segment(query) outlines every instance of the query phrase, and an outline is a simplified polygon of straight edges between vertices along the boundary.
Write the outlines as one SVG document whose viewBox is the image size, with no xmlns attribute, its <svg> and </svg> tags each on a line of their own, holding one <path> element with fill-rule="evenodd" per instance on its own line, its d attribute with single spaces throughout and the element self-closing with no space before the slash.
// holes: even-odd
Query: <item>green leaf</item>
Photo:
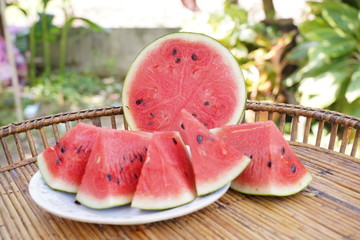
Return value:
<svg viewBox="0 0 360 240">
<path fill-rule="evenodd" d="M 328 27 L 325 27 L 321 28 L 313 29 L 312 31 L 304 32 L 304 36 L 307 40 L 312 41 L 324 41 L 326 40 L 328 42 L 338 41 L 343 39 L 347 36 L 341 32 L 337 31 L 336 30 L 336 29 Z"/>
<path fill-rule="evenodd" d="M 302 35 L 305 36 L 306 34 L 310 33 L 319 29 L 330 28 L 330 26 L 321 18 L 315 18 L 315 19 L 308 21 L 306 21 L 299 26 L 299 30 Z"/>
<path fill-rule="evenodd" d="M 321 4 L 322 8 L 321 13 L 326 22 L 331 26 L 335 28 L 339 28 L 345 32 L 349 32 L 355 34 L 359 34 L 360 27 L 360 23 L 359 12 L 358 10 L 344 3 L 332 1 L 326 1 Z"/>
<path fill-rule="evenodd" d="M 72 22 L 76 20 L 79 20 L 84 22 L 88 25 L 90 29 L 97 31 L 101 31 L 102 32 L 106 31 L 106 29 L 102 27 L 90 20 L 85 18 L 79 17 L 73 17 L 68 19 L 69 24 L 71 25 Z"/>
<path fill-rule="evenodd" d="M 314 46 L 315 42 L 306 42 L 299 44 L 292 49 L 291 52 L 287 55 L 287 59 L 292 61 L 297 60 L 299 60 L 307 58 L 308 53 L 307 55 L 309 49 Z"/>
<path fill-rule="evenodd" d="M 351 77 L 350 83 L 347 88 L 347 90 L 345 96 L 348 102 L 351 103 L 352 103 L 360 97 L 360 64 L 355 71 L 353 73 Z"/>
<path fill-rule="evenodd" d="M 301 95 L 300 104 L 320 108 L 325 108 L 329 106 L 335 102 L 342 83 L 348 78 L 349 72 L 347 68 L 339 69 L 335 68 L 321 74 L 317 76 L 313 77 L 304 78 L 300 85 L 298 90 Z"/>
<path fill-rule="evenodd" d="M 309 49 L 309 60 L 320 57 L 318 56 L 323 54 L 325 58 L 335 58 L 350 54 L 352 52 L 353 52 L 356 47 L 357 42 L 355 40 L 349 39 L 343 39 L 338 41 L 330 43 L 327 42 L 323 42 Z"/>
</svg>

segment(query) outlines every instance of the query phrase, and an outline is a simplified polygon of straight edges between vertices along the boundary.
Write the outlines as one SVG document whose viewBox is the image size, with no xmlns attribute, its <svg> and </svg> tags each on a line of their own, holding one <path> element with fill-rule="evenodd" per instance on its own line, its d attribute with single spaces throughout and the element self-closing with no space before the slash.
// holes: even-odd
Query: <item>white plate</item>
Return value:
<svg viewBox="0 0 360 240">
<path fill-rule="evenodd" d="M 40 207 L 53 214 L 61 217 L 83 222 L 103 224 L 126 225 L 142 224 L 160 221 L 182 216 L 193 212 L 203 208 L 213 203 L 226 193 L 230 185 L 229 184 L 218 190 L 206 196 L 199 197 L 192 202 L 172 209 L 156 211 L 154 210 L 143 210 L 132 208 L 128 205 L 106 209 L 98 210 L 89 208 L 75 203 L 75 194 L 58 191 L 51 189 L 44 181 L 39 171 L 32 177 L 32 178 L 29 184 L 29 191 L 32 198 Z"/>
</svg>

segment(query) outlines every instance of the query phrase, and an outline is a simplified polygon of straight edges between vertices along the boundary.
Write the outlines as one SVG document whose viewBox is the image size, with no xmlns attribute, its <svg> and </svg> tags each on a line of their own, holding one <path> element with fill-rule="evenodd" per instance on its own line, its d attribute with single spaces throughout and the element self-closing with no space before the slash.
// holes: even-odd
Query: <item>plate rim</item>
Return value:
<svg viewBox="0 0 360 240">
<path fill-rule="evenodd" d="M 210 205 L 215 202 L 222 197 L 226 193 L 230 186 L 230 183 L 215 191 L 207 195 L 198 197 L 194 200 L 186 204 L 173 208 L 161 210 L 141 210 L 147 212 L 151 212 L 150 214 L 140 215 L 134 218 L 118 218 L 120 219 L 109 218 L 107 221 L 103 218 L 99 220 L 93 219 L 86 219 L 73 213 L 71 216 L 62 212 L 56 211 L 52 208 L 47 207 L 46 200 L 40 199 L 38 191 L 36 191 L 40 188 L 35 186 L 46 185 L 50 192 L 56 193 L 54 195 L 61 194 L 72 194 L 52 189 L 48 186 L 41 175 L 40 171 L 37 171 L 30 180 L 28 188 L 31 197 L 36 204 L 44 210 L 52 214 L 63 218 L 86 223 L 104 224 L 119 225 L 137 225 L 150 223 L 162 221 L 171 219 L 183 216 L 197 211 Z M 131 208 L 129 204 L 118 207 L 122 208 L 126 207 Z M 82 207 L 87 208 L 86 205 Z M 90 211 L 94 209 L 89 208 Z M 74 206 L 78 206 L 75 203 Z"/>
</svg>

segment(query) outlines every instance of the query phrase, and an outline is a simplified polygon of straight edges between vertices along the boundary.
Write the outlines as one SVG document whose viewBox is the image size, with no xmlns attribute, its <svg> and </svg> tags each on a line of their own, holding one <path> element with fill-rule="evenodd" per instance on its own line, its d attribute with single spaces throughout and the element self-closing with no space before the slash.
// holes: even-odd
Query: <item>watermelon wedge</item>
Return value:
<svg viewBox="0 0 360 240">
<path fill-rule="evenodd" d="M 136 208 L 157 210 L 176 207 L 192 201 L 196 198 L 196 190 L 193 169 L 187 152 L 184 144 L 178 132 L 158 132 L 153 134 L 149 147 L 146 160 L 141 173 L 131 206 Z"/>
<path fill-rule="evenodd" d="M 251 162 L 244 172 L 231 183 L 231 188 L 243 193 L 259 195 L 267 195 L 284 196 L 294 194 L 302 190 L 311 182 L 312 178 L 310 174 L 305 168 L 287 142 L 283 137 L 276 125 L 270 120 L 265 122 L 260 122 L 227 126 L 211 130 L 215 135 L 223 140 L 227 144 L 235 148 L 251 158 Z"/>
<path fill-rule="evenodd" d="M 98 132 L 100 128 L 87 124 L 79 123 L 64 135 L 56 145 L 46 148 L 37 158 L 37 163 L 41 173 L 46 183 L 52 188 L 58 190 L 69 192 L 76 192 L 81 182 L 81 179 L 84 173 L 86 165 Z"/>
<path fill-rule="evenodd" d="M 103 129 L 98 134 L 98 138 L 94 145 L 80 185 L 75 199 L 87 207 L 100 209 L 113 207 L 130 203 L 133 197 L 140 175 L 142 166 L 145 161 L 147 149 L 152 134 L 123 130 Z"/>
<path fill-rule="evenodd" d="M 182 110 L 182 119 L 184 126 L 184 130 L 179 133 L 186 136 L 187 143 L 190 147 L 191 155 L 191 159 L 195 175 L 196 188 L 199 196 L 213 192 L 229 183 L 243 172 L 246 167 L 249 163 L 250 159 L 239 151 L 228 145 L 209 131 L 204 125 L 188 112 L 186 110 Z"/>
<path fill-rule="evenodd" d="M 181 109 L 185 109 L 198 117 L 196 118 L 209 128 L 217 127 L 228 124 L 234 124 L 240 121 L 243 115 L 246 101 L 246 90 L 244 78 L 237 62 L 228 50 L 216 40 L 201 34 L 180 32 L 167 35 L 157 39 L 140 52 L 132 64 L 125 79 L 122 95 L 122 99 L 126 120 L 130 129 L 135 130 L 152 131 L 179 130 L 181 126 Z"/>
</svg>

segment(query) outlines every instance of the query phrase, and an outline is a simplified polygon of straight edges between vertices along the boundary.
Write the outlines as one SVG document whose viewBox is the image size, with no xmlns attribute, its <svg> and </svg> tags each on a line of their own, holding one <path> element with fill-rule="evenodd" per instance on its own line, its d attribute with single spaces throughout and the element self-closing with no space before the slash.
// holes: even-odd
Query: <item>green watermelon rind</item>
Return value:
<svg viewBox="0 0 360 240">
<path fill-rule="evenodd" d="M 268 187 L 264 190 L 259 189 L 255 192 L 254 189 L 246 188 L 245 189 L 238 186 L 236 186 L 233 182 L 230 186 L 230 188 L 238 192 L 244 193 L 245 194 L 263 196 L 290 196 L 295 194 L 298 193 L 303 190 L 312 182 L 312 178 L 311 174 L 308 172 L 297 182 L 297 186 L 292 185 L 281 187 L 276 186 Z"/>
<path fill-rule="evenodd" d="M 236 170 L 237 171 L 230 172 L 226 172 L 226 175 L 230 177 L 222 176 L 218 177 L 223 179 L 225 180 L 221 183 L 216 183 L 217 185 L 214 184 L 214 180 L 210 183 L 208 188 L 205 188 L 207 190 L 202 190 L 200 193 L 198 190 L 198 196 L 204 196 L 212 193 L 220 189 L 230 183 L 240 175 L 246 168 L 250 163 L 251 162 L 250 158 L 244 155 L 243 156 L 239 162 L 240 164 L 236 167 L 232 168 Z M 202 186 L 197 186 L 197 190 L 199 188 L 204 188 L 202 184 Z"/>
<path fill-rule="evenodd" d="M 264 188 L 263 190 L 259 189 L 254 189 L 250 187 L 244 188 L 237 186 L 236 185 L 236 184 L 232 182 L 230 186 L 231 189 L 235 191 L 240 192 L 245 194 L 263 196 L 288 196 L 293 195 L 305 189 L 311 182 L 313 178 L 312 178 L 311 174 L 307 171 L 305 175 L 300 179 L 299 179 L 297 183 L 288 185 L 283 187 L 272 185 L 274 186 Z M 209 129 L 211 130 L 209 131 L 216 135 L 222 130 L 220 126 L 217 128 Z"/>
<path fill-rule="evenodd" d="M 119 198 L 114 197 L 110 197 L 99 200 L 89 195 L 83 194 L 77 194 L 75 198 L 75 199 L 83 205 L 89 208 L 102 210 L 100 209 L 105 209 L 122 206 L 130 204 L 132 200 L 132 197 L 130 197 L 126 200 L 120 201 Z"/>
<path fill-rule="evenodd" d="M 55 190 L 71 193 L 76 193 L 78 188 L 76 185 L 68 183 L 67 182 L 60 179 L 58 179 L 52 176 L 51 175 L 47 167 L 47 165 L 42 153 L 40 153 L 37 157 L 37 164 L 43 179 L 44 179 L 45 183 L 51 188 Z"/>
<path fill-rule="evenodd" d="M 227 55 L 227 58 L 232 65 L 233 65 L 233 69 L 237 69 L 240 71 L 237 71 L 239 88 L 239 99 L 243 101 L 240 102 L 233 108 L 238 110 L 229 121 L 225 125 L 237 124 L 241 122 L 244 116 L 245 112 L 247 97 L 245 79 L 242 72 L 240 67 L 231 52 L 219 42 L 215 39 L 207 35 L 201 33 L 187 32 L 176 32 L 167 34 L 156 39 L 142 49 L 136 57 L 130 66 L 128 72 L 124 81 L 122 95 L 122 101 L 124 116 L 125 123 L 129 130 L 140 130 L 135 125 L 130 108 L 128 102 L 129 96 L 125 93 L 131 83 L 130 79 L 134 79 L 133 76 L 135 68 L 145 55 L 164 41 L 170 38 L 178 36 L 183 37 L 189 39 L 192 37 L 201 39 L 206 41 L 210 44 L 216 45 L 217 49 L 222 49 L 223 56 Z"/>
</svg>

